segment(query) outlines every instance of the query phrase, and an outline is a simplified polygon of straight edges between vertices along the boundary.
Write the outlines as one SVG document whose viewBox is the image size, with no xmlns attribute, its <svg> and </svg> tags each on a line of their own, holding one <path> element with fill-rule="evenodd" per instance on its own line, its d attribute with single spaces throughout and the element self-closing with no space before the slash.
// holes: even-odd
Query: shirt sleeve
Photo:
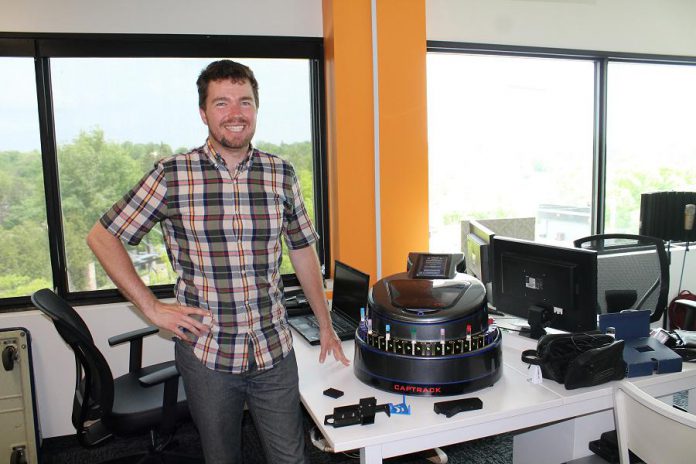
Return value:
<svg viewBox="0 0 696 464">
<path fill-rule="evenodd" d="M 290 189 L 286 197 L 284 216 L 284 220 L 286 224 L 284 235 L 287 247 L 290 249 L 299 249 L 310 245 L 318 240 L 319 236 L 315 229 L 307 212 L 301 191 L 300 185 L 294 169 L 290 164 L 288 171 Z"/>
<path fill-rule="evenodd" d="M 164 219 L 166 208 L 166 181 L 162 164 L 157 164 L 153 170 L 142 178 L 128 193 L 111 207 L 100 219 L 101 224 L 113 235 L 129 245 L 138 245 L 144 236 L 159 222 Z"/>
</svg>

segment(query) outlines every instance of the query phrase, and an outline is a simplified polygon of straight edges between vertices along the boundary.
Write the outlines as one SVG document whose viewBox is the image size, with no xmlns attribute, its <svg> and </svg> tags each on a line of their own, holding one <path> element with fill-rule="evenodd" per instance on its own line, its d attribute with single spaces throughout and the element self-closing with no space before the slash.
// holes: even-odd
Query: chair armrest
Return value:
<svg viewBox="0 0 696 464">
<path fill-rule="evenodd" d="M 175 365 L 170 366 L 165 368 L 143 376 L 138 379 L 141 384 L 146 387 L 150 387 L 164 382 L 174 377 L 178 377 L 179 375 L 178 371 Z"/>
<path fill-rule="evenodd" d="M 111 337 L 108 340 L 109 345 L 112 346 L 144 338 L 145 337 L 156 333 L 160 330 L 154 326 L 149 326 L 144 328 L 132 331 Z"/>
<path fill-rule="evenodd" d="M 127 342 L 130 342 L 129 373 L 137 372 L 142 366 L 142 353 L 143 337 L 157 333 L 160 330 L 154 326 L 149 326 L 147 327 L 122 334 L 114 336 L 108 339 L 109 345 L 113 346 Z"/>
<path fill-rule="evenodd" d="M 164 382 L 164 386 L 162 402 L 162 419 L 160 425 L 160 433 L 163 436 L 168 436 L 174 431 L 176 423 L 176 407 L 178 399 L 179 380 L 179 373 L 175 365 L 171 365 L 167 367 L 146 375 L 139 377 L 139 382 L 147 388 Z"/>
</svg>

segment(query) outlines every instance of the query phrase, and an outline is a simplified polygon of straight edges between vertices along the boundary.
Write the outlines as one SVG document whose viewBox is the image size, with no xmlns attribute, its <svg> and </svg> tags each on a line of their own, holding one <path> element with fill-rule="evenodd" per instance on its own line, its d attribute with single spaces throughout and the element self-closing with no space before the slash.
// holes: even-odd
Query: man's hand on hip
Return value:
<svg viewBox="0 0 696 464">
<path fill-rule="evenodd" d="M 211 318 L 211 312 L 198 308 L 181 305 L 177 303 L 164 303 L 157 300 L 149 311 L 144 313 L 152 323 L 163 329 L 170 331 L 179 338 L 183 339 L 187 338 L 183 331 L 185 329 L 198 337 L 210 330 L 210 327 L 190 316 L 193 315 L 198 315 Z"/>
</svg>

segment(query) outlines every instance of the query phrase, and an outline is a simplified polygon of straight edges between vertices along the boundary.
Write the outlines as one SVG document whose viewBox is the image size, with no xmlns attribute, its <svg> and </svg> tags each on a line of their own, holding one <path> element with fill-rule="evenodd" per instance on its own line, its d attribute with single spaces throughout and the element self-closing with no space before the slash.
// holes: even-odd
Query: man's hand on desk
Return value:
<svg viewBox="0 0 696 464">
<path fill-rule="evenodd" d="M 325 361 L 327 355 L 333 354 L 334 358 L 346 366 L 350 365 L 350 362 L 343 352 L 342 348 L 341 341 L 331 326 L 320 329 L 320 343 L 321 349 L 319 358 L 319 362 L 322 363 Z"/>
</svg>

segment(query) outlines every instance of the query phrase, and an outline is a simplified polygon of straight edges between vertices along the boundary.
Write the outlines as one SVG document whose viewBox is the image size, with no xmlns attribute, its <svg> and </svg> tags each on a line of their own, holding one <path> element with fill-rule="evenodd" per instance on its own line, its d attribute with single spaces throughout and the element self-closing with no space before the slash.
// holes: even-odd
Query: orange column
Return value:
<svg viewBox="0 0 696 464">
<path fill-rule="evenodd" d="M 375 151 L 372 27 L 372 0 L 323 0 L 326 71 L 330 200 L 332 256 L 369 272 L 374 278 L 404 271 L 408 251 L 428 251 L 428 193 L 425 61 L 426 55 L 425 0 L 376 0 L 377 59 L 378 64 L 377 83 L 379 143 Z M 375 211 L 375 184 L 379 186 L 380 212 Z M 375 158 L 379 159 L 379 177 L 375 179 Z M 381 275 L 377 276 L 378 260 L 381 265 Z"/>
<path fill-rule="evenodd" d="M 371 16 L 369 0 L 323 0 L 323 16 L 326 68 L 329 195 L 331 244 L 331 256 L 369 273 L 374 278 L 376 274 L 376 253 L 374 167 L 374 124 L 373 113 Z"/>
<path fill-rule="evenodd" d="M 428 151 L 427 142 L 426 33 L 425 0 L 377 0 L 377 12 L 379 104 L 379 137 L 380 181 L 382 272 L 383 276 L 405 271 L 407 255 L 411 251 L 428 251 L 429 243 L 428 198 Z"/>
</svg>

